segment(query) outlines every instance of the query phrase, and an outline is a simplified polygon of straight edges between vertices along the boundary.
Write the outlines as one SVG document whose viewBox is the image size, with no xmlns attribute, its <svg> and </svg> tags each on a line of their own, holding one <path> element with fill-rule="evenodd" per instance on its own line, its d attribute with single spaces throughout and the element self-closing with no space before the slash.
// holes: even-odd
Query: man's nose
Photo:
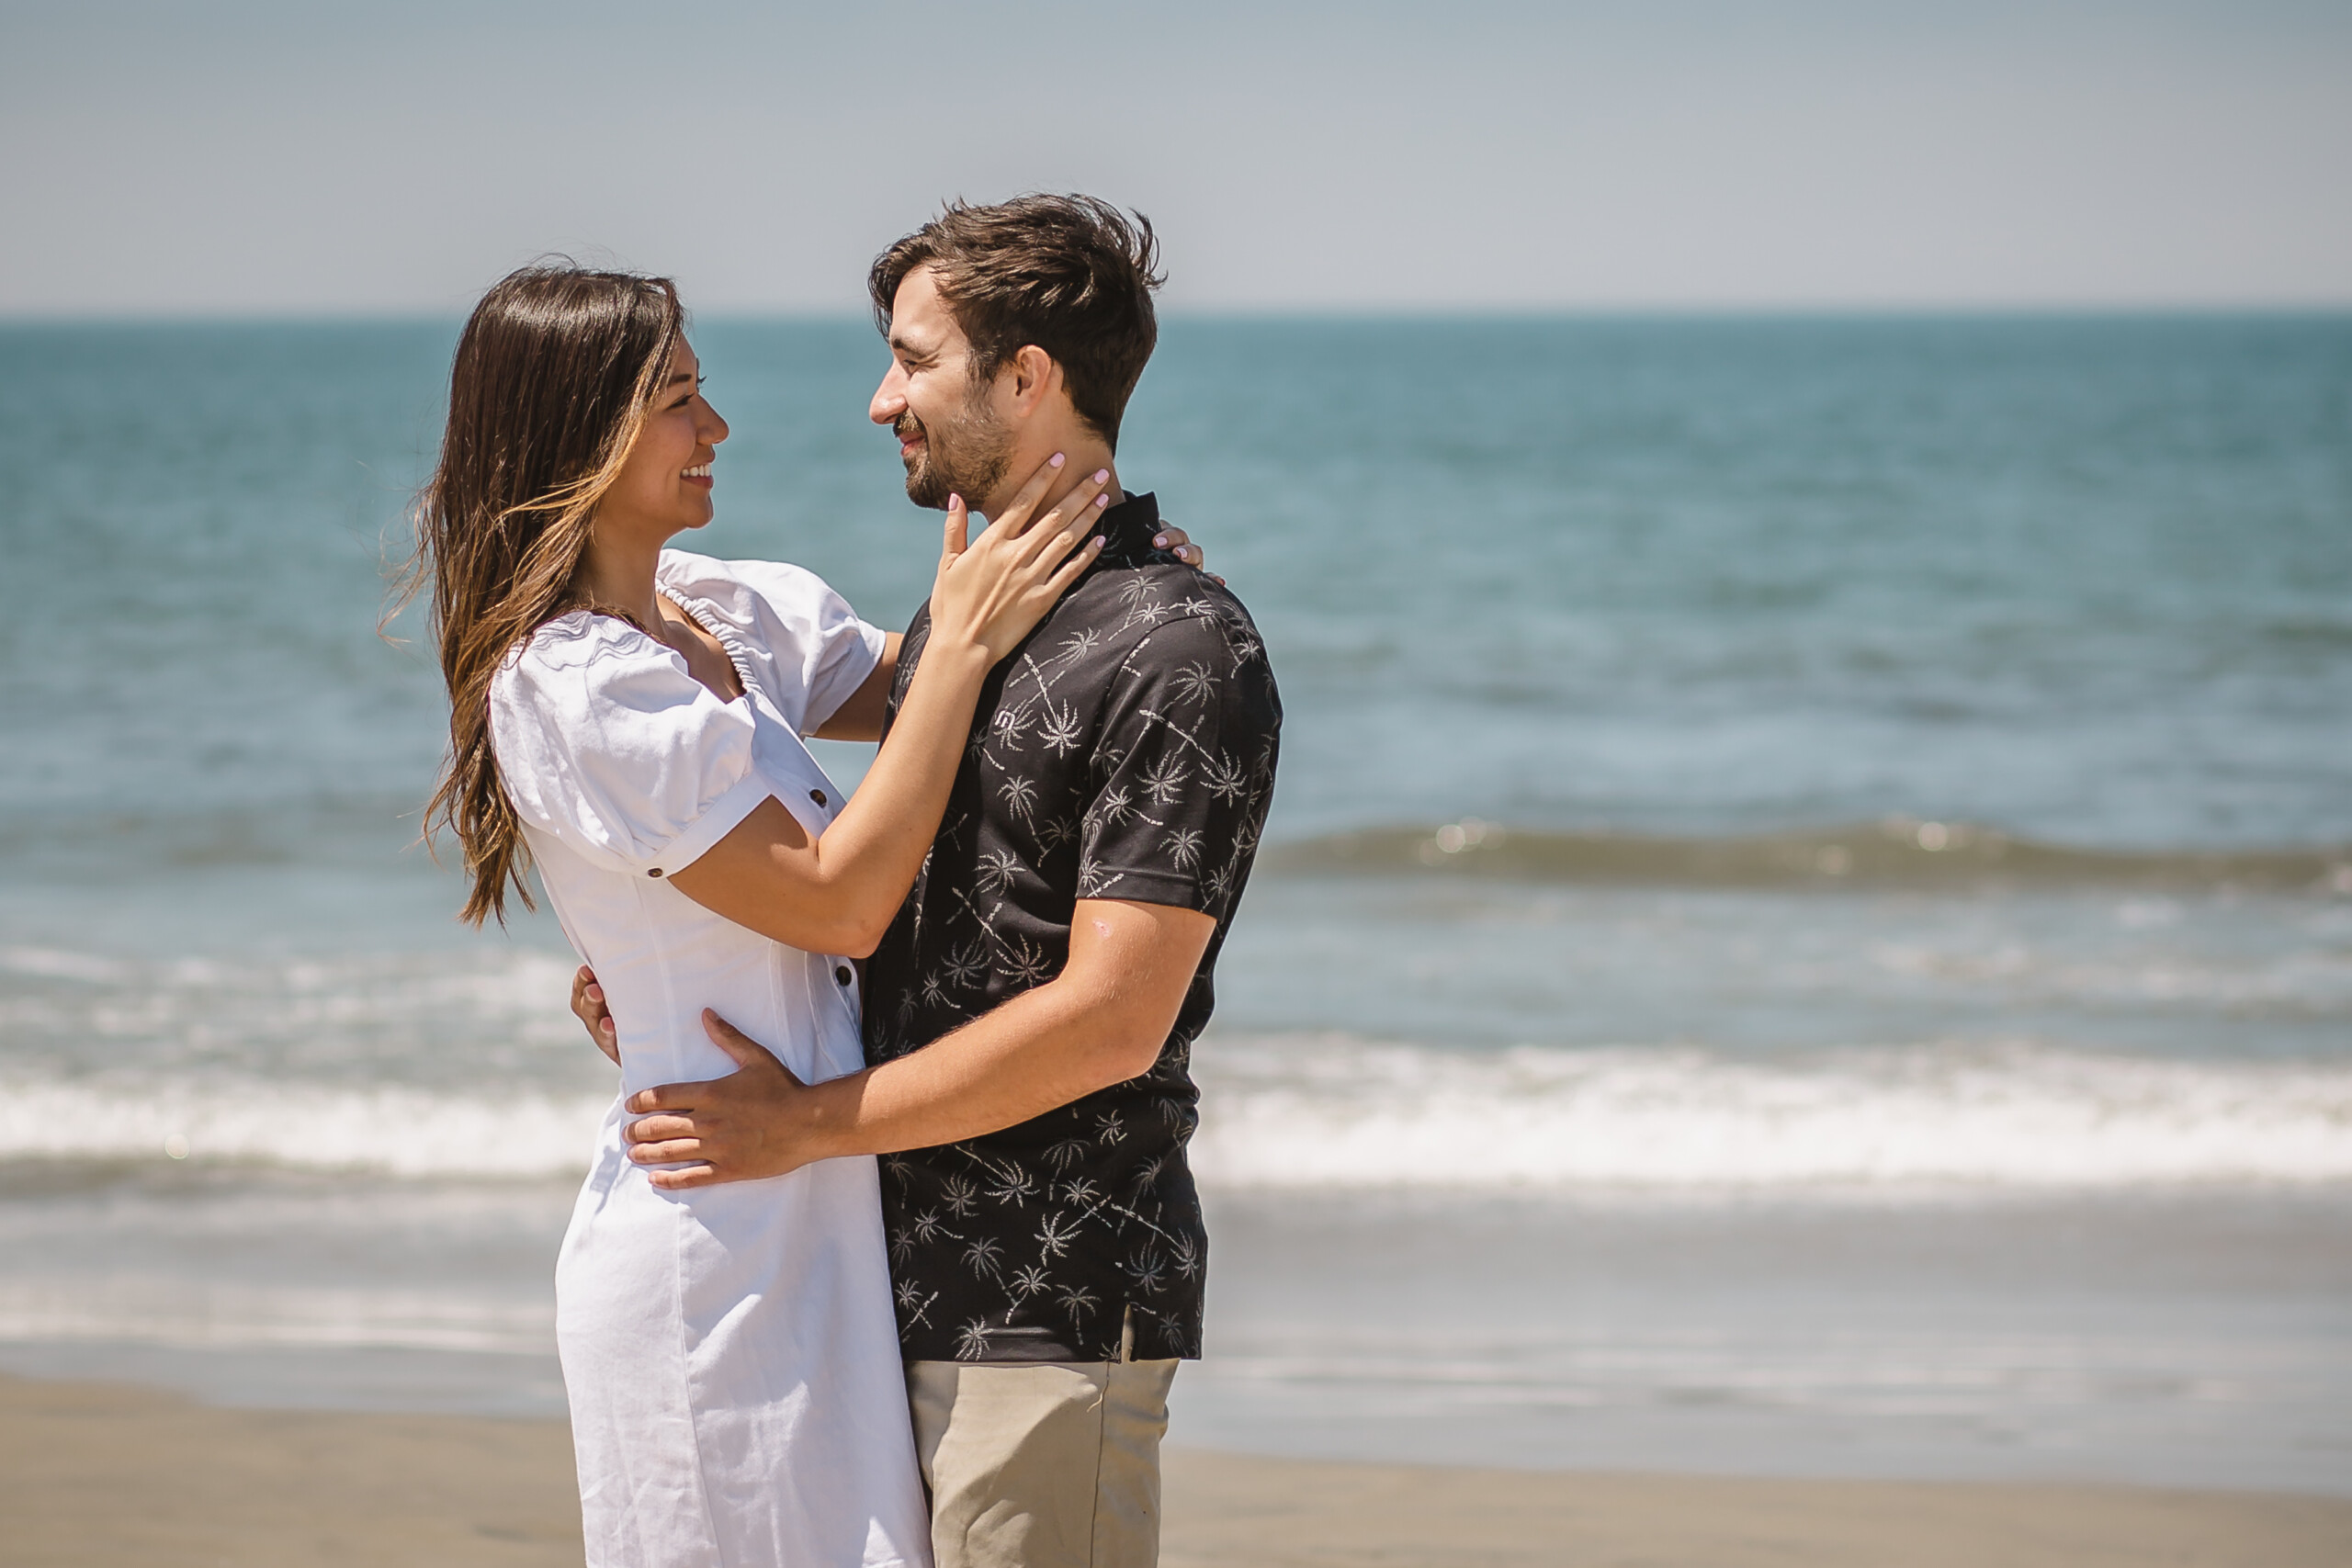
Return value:
<svg viewBox="0 0 2352 1568">
<path fill-rule="evenodd" d="M 869 418 L 876 424 L 893 425 L 907 408 L 904 389 L 904 378 L 895 366 L 883 378 L 870 402 Z"/>
</svg>

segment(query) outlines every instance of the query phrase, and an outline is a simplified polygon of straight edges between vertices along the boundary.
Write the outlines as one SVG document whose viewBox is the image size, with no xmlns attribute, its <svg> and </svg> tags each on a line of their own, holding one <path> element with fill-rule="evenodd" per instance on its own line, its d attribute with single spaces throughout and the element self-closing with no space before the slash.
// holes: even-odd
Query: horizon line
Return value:
<svg viewBox="0 0 2352 1568">
<path fill-rule="evenodd" d="M 2352 316 L 2352 298 L 2333 300 L 2214 302 L 1976 301 L 1612 304 L 1430 304 L 1176 306 L 1159 310 L 1162 322 L 1290 321 L 1370 322 L 1777 321 L 1889 321 L 2295 319 Z M 0 310 L 0 330 L 50 327 L 163 327 L 435 325 L 463 321 L 465 310 L 356 307 L 299 310 L 224 309 Z M 690 312 L 695 321 L 718 324 L 872 324 L 867 311 L 854 308 L 719 306 Z"/>
</svg>

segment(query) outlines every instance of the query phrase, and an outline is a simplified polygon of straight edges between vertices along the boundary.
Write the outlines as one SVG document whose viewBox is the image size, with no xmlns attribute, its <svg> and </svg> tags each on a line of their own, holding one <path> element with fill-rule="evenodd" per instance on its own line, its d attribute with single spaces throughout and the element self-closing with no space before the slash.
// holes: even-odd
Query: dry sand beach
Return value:
<svg viewBox="0 0 2352 1568">
<path fill-rule="evenodd" d="M 1645 1568 L 2116 1568 L 2153 1564 L 2238 1568 L 2338 1568 L 2352 1561 L 2352 1500 L 2086 1485 L 1860 1483 L 1572 1474 L 1306 1462 L 1193 1451 L 1170 1456 L 1164 1562 L 1174 1568 L 1321 1568 L 1344 1564 L 1431 1568 L 1639 1564 Z M 129 1386 L 0 1378 L 0 1560 L 23 1568 L 283 1568 L 326 1563 L 346 1568 L 554 1568 L 580 1561 L 567 1435 L 561 1423 L 437 1416 L 219 1409 Z"/>
</svg>

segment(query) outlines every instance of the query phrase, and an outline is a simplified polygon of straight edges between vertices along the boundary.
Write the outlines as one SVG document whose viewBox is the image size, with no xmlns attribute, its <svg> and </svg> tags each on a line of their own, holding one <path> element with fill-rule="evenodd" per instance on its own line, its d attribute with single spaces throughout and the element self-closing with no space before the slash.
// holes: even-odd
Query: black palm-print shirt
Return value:
<svg viewBox="0 0 2352 1568">
<path fill-rule="evenodd" d="M 909 1359 L 992 1361 L 1118 1359 L 1126 1329 L 1136 1359 L 1199 1356 L 1206 1235 L 1185 1148 L 1198 1120 L 1189 1051 L 1212 1012 L 1214 964 L 1250 871 L 1272 789 L 1282 709 L 1257 628 L 1231 592 L 1149 543 L 1160 526 L 1155 497 L 1145 494 L 1105 511 L 1103 556 L 988 680 L 942 827 L 907 901 L 866 967 L 865 1056 L 877 1065 L 919 1049 L 1062 971 L 1076 900 L 1091 897 L 1178 906 L 1212 915 L 1217 923 L 1170 1036 L 1150 1070 L 1003 1132 L 883 1158 L 883 1199 L 902 1346 Z M 927 607 L 909 626 L 888 712 L 893 721 L 928 636 Z"/>
</svg>

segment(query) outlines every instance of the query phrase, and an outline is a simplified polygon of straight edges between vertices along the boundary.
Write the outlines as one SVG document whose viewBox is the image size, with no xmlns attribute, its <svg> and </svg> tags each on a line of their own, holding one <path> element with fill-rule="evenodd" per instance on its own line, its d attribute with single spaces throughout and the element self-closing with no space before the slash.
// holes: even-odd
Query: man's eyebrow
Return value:
<svg viewBox="0 0 2352 1568">
<path fill-rule="evenodd" d="M 682 382 L 697 381 L 701 378 L 697 374 L 681 370 L 672 373 L 665 385 L 674 385 Z"/>
<path fill-rule="evenodd" d="M 927 347 L 911 339 L 902 333 L 893 332 L 888 341 L 893 351 L 904 356 L 918 358 L 931 358 L 936 354 L 936 346 Z"/>
</svg>

